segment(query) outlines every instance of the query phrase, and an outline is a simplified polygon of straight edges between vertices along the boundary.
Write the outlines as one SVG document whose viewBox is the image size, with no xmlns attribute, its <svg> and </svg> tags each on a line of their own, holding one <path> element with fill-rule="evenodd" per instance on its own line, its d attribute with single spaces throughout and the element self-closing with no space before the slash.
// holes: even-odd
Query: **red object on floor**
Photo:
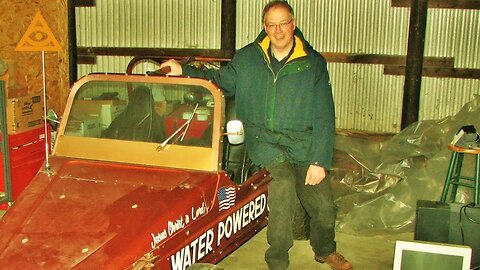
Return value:
<svg viewBox="0 0 480 270">
<path fill-rule="evenodd" d="M 45 148 L 46 150 L 45 132 L 44 127 L 43 127 L 16 134 L 8 134 L 9 145 L 10 165 L 12 200 L 14 201 L 27 186 L 42 166 L 45 160 Z M 4 173 L 3 156 L 0 160 L 0 191 L 5 192 L 4 179 Z M 5 203 L 0 205 L 0 209 L 5 209 L 9 206 Z M 50 145 L 50 136 L 49 135 L 48 142 Z"/>
</svg>

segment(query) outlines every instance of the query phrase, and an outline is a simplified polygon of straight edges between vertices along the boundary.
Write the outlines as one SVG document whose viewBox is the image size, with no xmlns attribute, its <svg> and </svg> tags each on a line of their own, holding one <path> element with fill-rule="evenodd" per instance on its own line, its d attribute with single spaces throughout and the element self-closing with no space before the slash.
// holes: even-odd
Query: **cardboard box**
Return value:
<svg viewBox="0 0 480 270">
<path fill-rule="evenodd" d="M 99 106 L 104 105 L 125 106 L 127 105 L 127 102 L 123 100 L 98 100 L 87 99 L 83 100 L 75 100 L 75 105 L 82 106 L 91 106 L 95 105 Z"/>
<path fill-rule="evenodd" d="M 101 123 L 100 121 L 101 129 L 103 130 L 107 129 L 110 125 L 113 120 L 124 110 L 125 106 L 126 105 L 124 105 L 103 104 L 102 104 L 101 108 L 100 117 Z"/>
<path fill-rule="evenodd" d="M 85 118 L 87 119 L 79 120 L 69 120 L 65 132 L 66 135 L 74 136 L 89 137 L 100 137 L 101 133 L 100 124 L 98 120 L 100 119 L 96 118 Z"/>
<path fill-rule="evenodd" d="M 101 129 L 105 130 L 116 117 L 125 109 L 126 105 L 126 101 L 116 100 L 77 100 L 74 105 L 72 113 L 75 115 L 87 115 L 90 117 L 99 119 L 99 124 Z"/>
<path fill-rule="evenodd" d="M 43 96 L 39 95 L 29 95 L 31 96 L 12 98 L 7 99 L 6 109 L 7 123 L 7 129 L 9 134 L 14 134 L 26 131 L 37 128 L 43 126 L 43 119 L 44 115 L 43 106 Z"/>
</svg>

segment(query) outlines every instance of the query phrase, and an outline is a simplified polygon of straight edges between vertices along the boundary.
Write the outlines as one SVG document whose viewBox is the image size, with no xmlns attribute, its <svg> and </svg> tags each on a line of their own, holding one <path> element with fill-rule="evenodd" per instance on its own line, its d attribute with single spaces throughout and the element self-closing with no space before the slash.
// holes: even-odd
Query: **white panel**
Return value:
<svg viewBox="0 0 480 270">
<path fill-rule="evenodd" d="M 173 48 L 197 48 L 220 49 L 221 0 L 97 0 L 97 8 L 77 8 L 77 34 L 78 46 Z M 391 0 L 289 0 L 296 13 L 297 24 L 313 47 L 321 52 L 398 55 L 407 55 L 410 8 L 391 7 Z M 370 132 L 399 132 L 400 127 L 404 81 L 404 76 L 383 75 L 383 65 L 328 63 L 334 92 L 337 117 L 337 128 L 360 130 Z M 425 56 L 440 57 L 454 57 L 456 68 L 480 68 L 480 10 L 429 9 L 425 43 Z M 455 113 L 475 94 L 480 94 L 480 80 L 445 78 L 423 78 L 422 83 L 419 119 L 438 119 Z M 262 29 L 261 12 L 268 0 L 237 0 L 236 49 L 240 48 L 253 41 Z M 124 72 L 131 57 L 99 57 L 96 65 L 80 65 L 78 74 L 93 72 Z M 137 72 L 142 73 L 156 68 L 140 66 Z"/>
<path fill-rule="evenodd" d="M 297 24 L 314 48 L 321 52 L 368 54 L 407 55 L 410 8 L 391 7 L 391 0 L 331 0 L 313 1 L 289 0 L 296 13 Z M 330 63 L 329 69 L 334 91 L 337 117 L 337 128 L 354 129 L 372 132 L 399 132 L 403 99 L 404 76 L 383 75 L 383 66 L 354 64 Z M 454 57 L 456 68 L 479 68 L 480 15 L 478 10 L 429 9 L 428 13 L 425 46 L 425 56 L 444 57 Z M 423 78 L 422 83 L 419 120 L 441 118 L 456 113 L 464 103 L 471 99 L 472 94 L 480 94 L 479 80 L 472 80 L 445 78 Z M 266 1 L 237 0 L 237 48 L 240 48 L 253 40 L 261 29 L 261 11 Z"/>
<path fill-rule="evenodd" d="M 221 1 L 175 0 L 96 0 L 96 7 L 76 8 L 77 30 L 77 46 L 94 47 L 135 47 L 158 48 L 199 48 L 220 49 L 221 13 Z"/>
<path fill-rule="evenodd" d="M 468 68 L 480 68 L 480 10 L 458 10 L 456 16 L 461 19 L 456 24 L 456 28 L 458 29 L 452 39 L 456 40 L 458 45 L 455 46 L 454 53 L 456 60 L 456 66 Z"/>
<path fill-rule="evenodd" d="M 266 0 L 257 1 L 245 0 L 237 0 L 236 13 L 236 48 L 238 49 L 254 41 L 259 33 L 262 29 L 262 13 L 263 7 L 269 2 Z"/>
<path fill-rule="evenodd" d="M 296 13 L 297 25 L 314 48 L 320 52 L 405 55 L 408 42 L 408 27 L 409 9 L 403 8 L 391 8 L 390 1 L 384 0 L 353 1 L 347 0 L 311 1 L 289 0 Z M 335 98 L 336 116 L 336 128 L 361 130 L 372 132 L 396 132 L 400 131 L 404 76 L 383 76 L 383 65 L 372 65 L 329 63 L 329 70 Z M 261 14 L 263 7 L 268 1 L 237 0 L 237 49 L 253 41 L 261 29 Z M 384 27 L 390 30 L 384 32 Z"/>
<path fill-rule="evenodd" d="M 403 8 L 392 8 L 389 0 L 364 0 L 360 1 L 344 0 L 312 1 L 298 0 L 288 1 L 294 9 L 297 25 L 314 48 L 321 52 L 331 52 L 377 54 L 392 54 L 405 55 L 408 43 L 408 29 L 409 9 Z M 242 47 L 254 40 L 262 28 L 261 15 L 263 7 L 268 1 L 237 0 L 237 49 Z"/>
<path fill-rule="evenodd" d="M 448 116 L 455 115 L 462 108 L 464 104 L 473 99 L 473 95 L 480 95 L 480 80 L 476 79 L 465 79 L 435 78 L 423 78 L 422 83 L 422 92 L 420 108 L 420 120 L 441 119 Z"/>
<path fill-rule="evenodd" d="M 427 24 L 427 31 L 425 43 L 425 55 L 430 56 L 446 56 L 455 58 L 455 67 L 460 68 L 480 68 L 480 50 L 479 46 L 480 34 L 480 10 L 462 10 L 440 9 L 430 9 Z"/>
<path fill-rule="evenodd" d="M 336 111 L 336 127 L 342 129 L 367 130 L 371 132 L 386 133 L 393 133 L 399 131 L 401 116 L 403 88 L 403 76 L 387 76 L 383 75 L 383 66 L 379 65 L 368 65 L 352 64 L 348 65 L 336 63 L 330 63 L 329 67 Z"/>
</svg>

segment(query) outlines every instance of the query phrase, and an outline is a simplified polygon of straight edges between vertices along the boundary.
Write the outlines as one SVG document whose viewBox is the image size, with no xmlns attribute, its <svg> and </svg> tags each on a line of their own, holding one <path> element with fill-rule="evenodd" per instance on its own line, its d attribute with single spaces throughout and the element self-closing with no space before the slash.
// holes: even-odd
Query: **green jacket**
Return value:
<svg viewBox="0 0 480 270">
<path fill-rule="evenodd" d="M 239 50 L 229 64 L 217 70 L 212 69 L 203 71 L 187 65 L 183 65 L 183 74 L 194 77 L 202 77 L 212 80 L 222 88 L 226 96 L 235 96 L 237 117 L 244 123 L 247 151 L 253 162 L 264 166 L 273 162 L 288 161 L 303 165 L 315 164 L 330 169 L 332 160 L 335 130 L 335 117 L 332 93 L 325 59 L 311 47 L 297 27 L 295 31 L 295 48 L 293 53 L 275 77 L 271 68 L 270 61 L 267 51 L 271 41 L 263 30 L 254 42 Z"/>
</svg>

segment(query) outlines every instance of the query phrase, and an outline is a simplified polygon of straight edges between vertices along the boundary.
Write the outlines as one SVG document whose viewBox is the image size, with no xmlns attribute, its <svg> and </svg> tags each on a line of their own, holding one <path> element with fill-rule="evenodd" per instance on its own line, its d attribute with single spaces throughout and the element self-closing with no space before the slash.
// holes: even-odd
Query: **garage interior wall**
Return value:
<svg viewBox="0 0 480 270">
<path fill-rule="evenodd" d="M 297 24 L 314 48 L 323 54 L 328 61 L 336 106 L 337 128 L 378 133 L 396 133 L 400 131 L 403 91 L 405 80 L 404 69 L 407 52 L 410 10 L 408 6 L 394 5 L 395 0 L 327 0 L 317 1 L 289 0 L 296 13 Z M 202 0 L 154 0 L 134 1 L 97 0 L 94 7 L 76 7 L 77 45 L 87 47 L 126 47 L 220 49 L 221 8 L 222 1 Z M 422 79 L 419 115 L 419 120 L 440 119 L 455 113 L 476 94 L 480 94 L 480 51 L 479 47 L 480 33 L 480 9 L 448 8 L 428 8 L 424 55 L 424 68 L 429 68 L 429 72 Z M 240 48 L 252 41 L 261 29 L 261 11 L 267 0 L 236 0 L 236 49 Z M 78 71 L 79 76 L 94 72 L 124 72 L 132 57 L 118 56 L 98 56 L 95 64 L 80 64 Z M 136 72 L 141 73 L 156 68 L 148 65 L 139 67 Z"/>
<path fill-rule="evenodd" d="M 47 101 L 47 107 L 55 109 L 58 112 L 62 110 L 69 91 L 69 83 L 68 76 L 69 72 L 68 43 L 68 33 L 67 24 L 68 18 L 66 1 L 62 0 L 40 1 L 17 1 L 1 0 L 0 19 L 0 59 L 6 63 L 8 68 L 4 76 L 8 76 L 8 97 L 23 97 L 29 95 L 41 94 L 43 90 L 42 51 L 15 51 L 16 47 L 31 24 L 37 12 L 40 12 L 47 25 L 60 45 L 62 51 L 45 51 L 45 66 Z M 34 36 L 28 36 L 33 39 L 30 45 L 35 46 Z M 43 36 L 46 33 L 34 32 Z"/>
</svg>

